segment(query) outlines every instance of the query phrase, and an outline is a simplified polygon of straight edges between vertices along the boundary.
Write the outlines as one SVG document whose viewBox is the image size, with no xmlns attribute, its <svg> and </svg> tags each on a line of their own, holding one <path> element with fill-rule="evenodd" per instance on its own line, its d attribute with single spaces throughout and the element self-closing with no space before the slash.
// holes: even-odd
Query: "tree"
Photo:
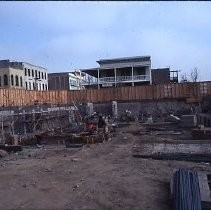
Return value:
<svg viewBox="0 0 211 210">
<path fill-rule="evenodd" d="M 193 82 L 197 82 L 197 81 L 199 78 L 199 72 L 197 67 L 194 67 L 190 74 L 191 81 Z"/>
<path fill-rule="evenodd" d="M 181 76 L 181 82 L 188 82 L 188 78 L 186 73 L 183 73 Z"/>
</svg>

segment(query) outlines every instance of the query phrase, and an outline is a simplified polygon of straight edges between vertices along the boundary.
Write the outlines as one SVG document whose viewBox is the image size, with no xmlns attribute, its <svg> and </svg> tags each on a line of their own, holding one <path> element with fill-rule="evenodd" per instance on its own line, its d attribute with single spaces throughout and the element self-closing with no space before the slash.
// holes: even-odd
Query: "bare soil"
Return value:
<svg viewBox="0 0 211 210">
<path fill-rule="evenodd" d="M 51 210 L 56 209 L 72 209 L 76 210 L 87 209 L 99 210 L 109 209 L 120 210 L 124 209 L 151 210 L 170 210 L 171 206 L 169 188 L 169 183 L 173 170 L 180 167 L 203 171 L 207 172 L 211 172 L 211 166 L 203 163 L 194 163 L 182 161 L 164 161 L 136 158 L 132 156 L 134 146 L 151 139 L 162 141 L 161 137 L 150 135 L 142 135 L 132 134 L 138 130 L 142 130 L 142 126 L 136 122 L 127 126 L 118 128 L 112 140 L 104 143 L 87 145 L 82 148 L 66 148 L 62 145 L 48 145 L 41 148 L 24 148 L 23 151 L 16 154 L 10 154 L 0 159 L 0 209 L 24 209 L 28 210 L 32 209 L 47 209 Z"/>
</svg>

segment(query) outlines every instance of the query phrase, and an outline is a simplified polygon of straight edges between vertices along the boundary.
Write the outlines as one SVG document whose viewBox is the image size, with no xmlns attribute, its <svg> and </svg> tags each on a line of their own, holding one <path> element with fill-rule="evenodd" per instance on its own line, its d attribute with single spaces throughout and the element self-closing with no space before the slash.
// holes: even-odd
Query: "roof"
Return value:
<svg viewBox="0 0 211 210">
<path fill-rule="evenodd" d="M 47 70 L 46 68 L 32 64 L 25 62 L 19 62 L 25 64 L 39 68 L 41 68 Z"/>
<path fill-rule="evenodd" d="M 80 72 L 76 71 L 71 71 L 73 72 L 58 72 L 48 73 L 49 76 L 58 76 L 67 75 L 68 76 L 70 74 L 76 75 L 77 73 L 77 75 L 80 74 Z M 81 75 L 84 76 L 85 76 L 85 73 L 83 72 L 81 72 Z"/>
<path fill-rule="evenodd" d="M 0 68 L 13 68 L 21 70 L 23 69 L 22 64 L 21 62 L 12 61 L 8 59 L 6 60 L 0 60 Z"/>
<path fill-rule="evenodd" d="M 70 73 L 68 72 L 56 72 L 52 73 L 48 73 L 48 75 L 56 76 L 63 75 L 68 75 Z"/>
<path fill-rule="evenodd" d="M 168 67 L 164 67 L 166 68 L 156 68 L 150 70 L 152 71 L 169 71 L 171 69 Z"/>
<path fill-rule="evenodd" d="M 87 68 L 85 69 L 81 69 L 82 72 L 91 71 L 96 71 L 101 68 Z"/>
<path fill-rule="evenodd" d="M 150 61 L 150 58 L 152 57 L 148 56 L 135 56 L 131 57 L 124 57 L 120 58 L 106 59 L 102 59 L 98 61 L 97 62 L 97 63 L 102 64 L 118 63 L 123 62 L 137 62 Z"/>
<path fill-rule="evenodd" d="M 98 71 L 99 68 L 90 68 L 86 69 L 81 69 L 81 71 L 86 73 L 92 76 L 97 77 Z"/>
<path fill-rule="evenodd" d="M 0 60 L 1 68 L 2 66 L 9 67 L 15 67 L 20 69 L 20 65 L 22 67 L 23 64 L 25 64 L 39 68 L 41 68 L 47 70 L 46 68 L 39 66 L 31 64 L 26 62 L 22 62 L 8 59 L 4 59 L 6 60 Z"/>
</svg>

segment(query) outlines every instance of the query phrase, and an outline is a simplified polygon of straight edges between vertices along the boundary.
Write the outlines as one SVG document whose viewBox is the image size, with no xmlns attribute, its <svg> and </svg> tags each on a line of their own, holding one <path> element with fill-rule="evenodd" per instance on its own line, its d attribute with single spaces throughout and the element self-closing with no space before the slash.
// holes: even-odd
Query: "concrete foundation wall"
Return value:
<svg viewBox="0 0 211 210">
<path fill-rule="evenodd" d="M 127 109 L 131 111 L 133 116 L 137 116 L 140 114 L 153 115 L 157 117 L 161 116 L 165 114 L 173 113 L 178 115 L 191 113 L 191 110 L 194 110 L 196 105 L 194 105 L 188 104 L 183 101 L 182 101 L 164 100 L 166 101 L 153 102 L 155 101 L 147 102 L 139 102 L 121 103 L 117 103 L 118 115 L 119 116 Z M 94 104 L 94 111 L 96 111 L 106 115 L 112 115 L 112 103 L 104 103 L 102 104 Z"/>
<path fill-rule="evenodd" d="M 4 136 L 6 133 L 22 135 L 31 134 L 35 134 L 36 132 L 47 131 L 62 129 L 69 126 L 73 123 L 78 122 L 78 114 L 74 113 L 75 108 L 74 106 L 65 104 L 66 105 L 54 106 L 50 105 L 46 104 L 47 105 L 39 105 L 19 107 L 0 107 L 0 121 L 3 127 L 0 132 L 0 139 L 4 139 Z M 125 103 L 116 102 L 112 102 L 97 104 L 93 104 L 93 111 L 98 112 L 106 116 L 110 115 L 116 118 L 121 117 L 125 110 L 130 110 L 133 117 L 137 119 L 141 116 L 145 117 L 149 117 L 151 114 L 153 118 L 165 117 L 165 115 L 172 114 L 179 116 L 186 114 L 191 114 L 198 110 L 196 104 L 188 104 L 183 101 L 169 100 L 163 101 L 144 101 Z M 89 104 L 84 104 L 76 105 L 82 118 L 91 113 L 87 113 L 87 107 L 90 108 Z"/>
<path fill-rule="evenodd" d="M 112 115 L 112 105 L 110 101 L 109 103 L 95 104 L 94 104 L 93 108 L 94 106 L 94 112 L 98 112 L 103 114 L 104 115 Z"/>
<path fill-rule="evenodd" d="M 123 112 L 124 110 L 128 109 L 135 115 L 139 115 L 137 114 L 142 113 L 150 115 L 159 115 L 166 114 L 172 112 L 181 112 L 185 110 L 190 109 L 190 105 L 187 104 L 183 102 L 171 101 L 165 101 L 161 102 L 144 102 L 126 103 L 117 104 L 119 105 L 118 108 L 119 113 Z"/>
<path fill-rule="evenodd" d="M 46 105 L 38 106 L 13 107 L 9 107 L 5 108 L 1 107 L 0 112 L 0 122 L 1 126 L 0 133 L 0 143 L 5 142 L 6 136 L 15 134 L 20 135 L 33 135 L 40 132 L 52 131 L 56 130 L 60 131 L 64 128 L 70 126 L 71 124 L 76 122 L 75 115 L 76 108 L 71 105 L 56 106 Z M 82 106 L 79 108 L 84 108 L 86 106 Z M 83 109 L 81 109 L 82 111 L 83 114 Z"/>
</svg>

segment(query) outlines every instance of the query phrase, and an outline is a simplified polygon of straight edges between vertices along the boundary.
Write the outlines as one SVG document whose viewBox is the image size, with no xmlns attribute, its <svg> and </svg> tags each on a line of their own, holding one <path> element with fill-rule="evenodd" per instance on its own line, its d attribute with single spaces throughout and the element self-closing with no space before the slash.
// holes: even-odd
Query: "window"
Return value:
<svg viewBox="0 0 211 210">
<path fill-rule="evenodd" d="M 30 76 L 30 69 L 28 69 L 28 76 Z"/>
<path fill-rule="evenodd" d="M 40 80 L 40 71 L 38 71 L 38 77 Z"/>
<path fill-rule="evenodd" d="M 23 80 L 21 76 L 20 79 L 20 86 L 23 87 Z"/>
<path fill-rule="evenodd" d="M 77 86 L 77 82 L 75 80 L 71 80 L 70 78 L 70 85 L 73 86 Z"/>
<path fill-rule="evenodd" d="M 32 77 L 34 77 L 34 70 L 32 68 Z"/>
<path fill-rule="evenodd" d="M 41 84 L 39 84 L 39 90 L 41 90 Z"/>
<path fill-rule="evenodd" d="M 26 90 L 28 89 L 28 85 L 27 82 L 25 82 Z"/>
<path fill-rule="evenodd" d="M 29 82 L 29 90 L 31 90 L 31 82 Z"/>
<path fill-rule="evenodd" d="M 35 76 L 37 79 L 37 70 L 35 70 Z"/>
<path fill-rule="evenodd" d="M 46 73 L 43 75 L 45 75 L 45 79 L 47 79 Z"/>
<path fill-rule="evenodd" d="M 27 76 L 27 69 L 25 67 L 25 76 Z"/>
<path fill-rule="evenodd" d="M 35 83 L 33 81 L 33 90 L 37 89 L 35 87 Z"/>
<path fill-rule="evenodd" d="M 15 77 L 15 82 L 16 84 L 14 85 L 19 86 L 19 79 L 17 75 Z"/>
<path fill-rule="evenodd" d="M 47 85 L 45 85 L 45 89 L 47 90 Z"/>
<path fill-rule="evenodd" d="M 14 77 L 15 76 L 11 75 L 11 84 L 13 87 L 14 83 Z"/>
<path fill-rule="evenodd" d="M 8 77 L 5 73 L 4 78 L 4 86 L 8 86 Z"/>
<path fill-rule="evenodd" d="M 42 79 L 44 79 L 44 76 L 42 71 Z"/>
<path fill-rule="evenodd" d="M 41 90 L 45 90 L 44 85 L 43 83 L 42 86 L 43 89 Z"/>
</svg>

